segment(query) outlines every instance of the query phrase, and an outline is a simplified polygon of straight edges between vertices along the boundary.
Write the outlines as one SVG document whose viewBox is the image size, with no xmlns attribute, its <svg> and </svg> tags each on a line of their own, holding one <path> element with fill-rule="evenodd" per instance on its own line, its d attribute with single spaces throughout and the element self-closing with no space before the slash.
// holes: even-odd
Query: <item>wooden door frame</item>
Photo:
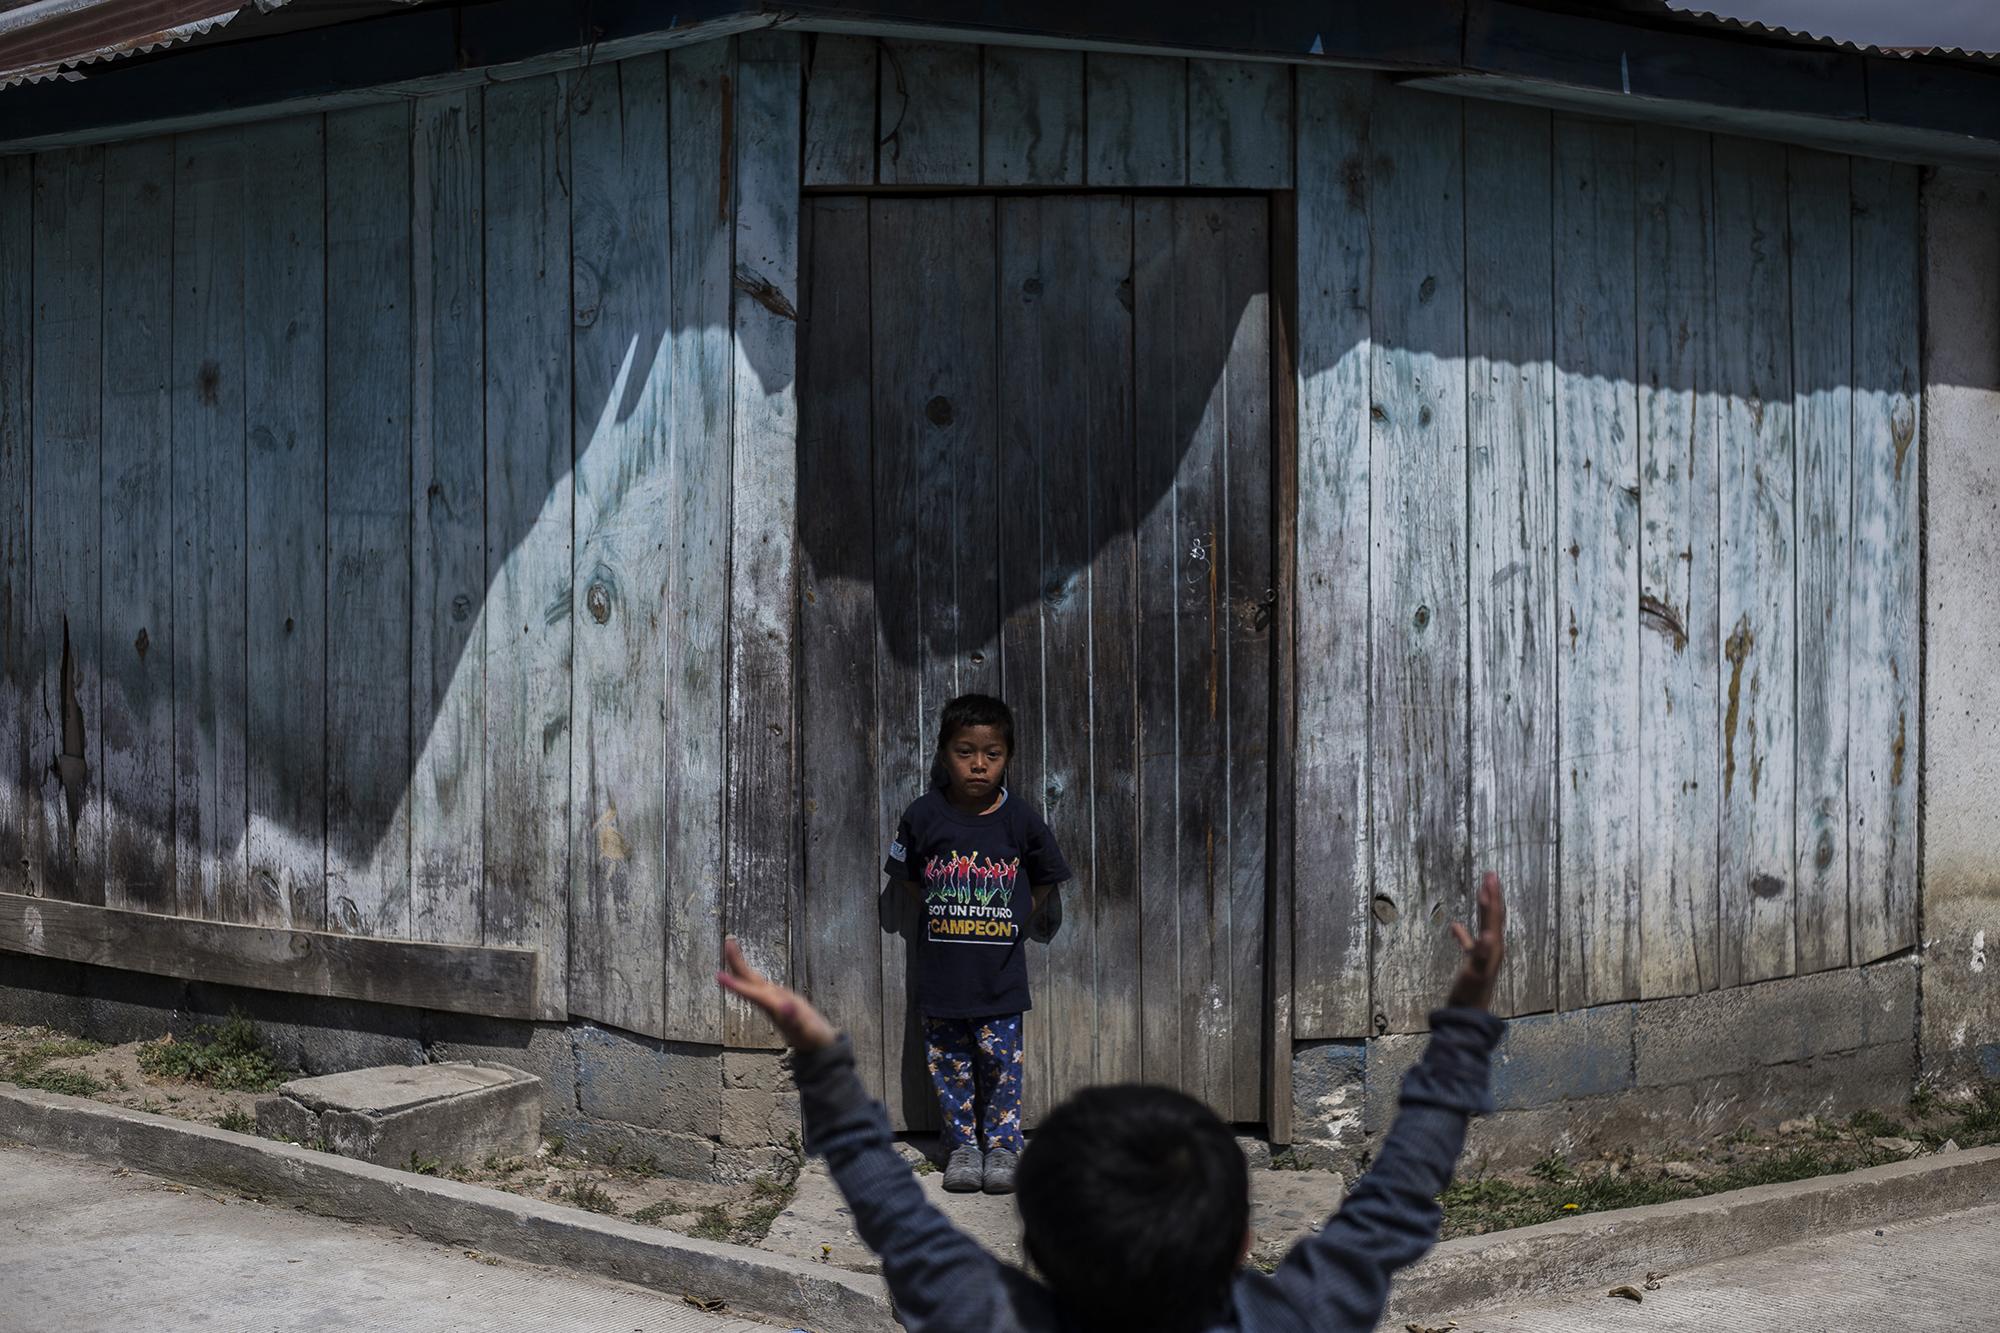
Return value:
<svg viewBox="0 0 2000 1333">
<path fill-rule="evenodd" d="M 1275 595 L 1270 738 L 1269 830 L 1265 908 L 1265 1123 L 1269 1142 L 1289 1145 L 1294 1131 L 1292 1098 L 1296 788 L 1297 722 L 1296 643 L 1298 482 L 1298 398 L 1296 331 L 1298 326 L 1297 219 L 1296 191 L 1267 191 L 1270 278 L 1273 522 Z"/>
<path fill-rule="evenodd" d="M 1292 1090 L 1296 792 L 1297 716 L 1296 678 L 1298 386 L 1296 336 L 1298 312 L 1296 191 L 1124 187 L 1104 189 L 942 187 L 921 189 L 856 186 L 826 187 L 801 191 L 802 199 L 822 195 L 901 199 L 916 197 L 1053 195 L 1073 198 L 1110 194 L 1131 198 L 1215 194 L 1265 199 L 1269 285 L 1273 567 L 1275 585 L 1269 731 L 1270 780 L 1267 791 L 1267 864 L 1264 904 L 1265 993 L 1262 1020 L 1264 1122 L 1269 1142 L 1289 1145 L 1294 1129 Z M 811 247 L 802 237 L 800 286 L 808 289 Z M 800 767 L 795 804 L 803 818 L 803 771 Z M 795 929 L 790 953 L 795 976 L 800 966 Z M 803 878 L 794 887 L 794 903 L 803 903 Z M 801 227 L 809 225 L 809 210 L 801 210 Z M 795 656 L 805 650 L 802 638 L 795 643 Z"/>
</svg>

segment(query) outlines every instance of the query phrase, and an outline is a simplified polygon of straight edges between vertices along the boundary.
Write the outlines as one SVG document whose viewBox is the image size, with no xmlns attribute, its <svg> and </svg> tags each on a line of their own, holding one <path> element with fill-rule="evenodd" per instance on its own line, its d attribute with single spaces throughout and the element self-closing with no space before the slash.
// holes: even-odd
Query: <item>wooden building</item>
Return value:
<svg viewBox="0 0 2000 1333">
<path fill-rule="evenodd" d="M 846 1024 L 903 1126 L 933 1118 L 909 1040 L 908 920 L 878 873 L 887 832 L 924 779 L 937 706 L 966 688 L 1005 694 L 1026 722 L 1010 781 L 1043 807 L 1077 868 L 1062 932 L 1032 954 L 1031 1100 L 1114 1078 L 1178 1083 L 1279 1142 L 1349 1143 L 1358 1105 L 1294 1090 L 1313 1059 L 1367 1061 L 1423 1027 L 1455 960 L 1446 928 L 1486 866 L 1506 877 L 1513 923 L 1504 1012 L 1631 1049 L 1653 1014 L 1866 994 L 1877 1026 L 1743 1068 L 1889 1050 L 1848 1093 L 1891 1098 L 1915 1076 L 1926 371 L 1924 169 L 2000 163 L 2000 75 L 1964 57 L 1903 58 L 1699 21 L 1652 2 L 982 6 L 901 2 L 575 6 L 511 0 L 320 13 L 302 1 L 188 44 L 0 94 L 0 949 L 102 969 L 626 1034 L 649 1049 L 757 1050 L 770 1034 L 711 980 L 724 932 Z M 1573 1096 L 1560 1061 L 1519 1107 Z"/>
</svg>

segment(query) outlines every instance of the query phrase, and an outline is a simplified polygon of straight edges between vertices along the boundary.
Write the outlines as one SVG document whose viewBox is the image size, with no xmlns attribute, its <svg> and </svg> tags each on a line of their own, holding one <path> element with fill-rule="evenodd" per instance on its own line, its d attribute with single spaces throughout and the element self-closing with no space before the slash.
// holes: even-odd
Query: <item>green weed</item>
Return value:
<svg viewBox="0 0 2000 1333">
<path fill-rule="evenodd" d="M 674 1211 L 671 1200 L 662 1200 L 643 1206 L 630 1215 L 632 1220 L 647 1225 L 656 1225 L 665 1217 Z"/>
<path fill-rule="evenodd" d="M 240 1110 L 231 1110 L 220 1117 L 217 1122 L 218 1127 L 228 1131 L 247 1134 L 255 1132 L 256 1124 L 254 1117 Z"/>
<path fill-rule="evenodd" d="M 141 1070 L 151 1076 L 177 1078 L 220 1089 L 259 1092 L 273 1090 L 292 1073 L 281 1066 L 260 1039 L 253 1025 L 240 1014 L 234 1014 L 219 1028 L 197 1027 L 193 1041 L 177 1042 L 171 1035 L 140 1047 L 138 1059 Z"/>
<path fill-rule="evenodd" d="M 732 1234 L 732 1225 L 726 1210 L 721 1204 L 704 1206 L 697 1212 L 695 1222 L 688 1233 L 697 1238 L 718 1241 L 728 1241 Z"/>
<path fill-rule="evenodd" d="M 81 1097 L 92 1097 L 105 1090 L 104 1085 L 98 1079 L 80 1071 L 43 1069 L 18 1079 L 22 1086 L 59 1094 Z"/>
<path fill-rule="evenodd" d="M 590 1211 L 614 1216 L 618 1211 L 616 1202 L 610 1194 L 595 1182 L 587 1181 L 571 1188 L 569 1198 L 571 1203 Z"/>
<path fill-rule="evenodd" d="M 442 1163 L 440 1159 L 432 1157 L 424 1157 L 413 1151 L 406 1169 L 418 1175 L 429 1176 L 436 1176 L 440 1174 Z"/>
</svg>

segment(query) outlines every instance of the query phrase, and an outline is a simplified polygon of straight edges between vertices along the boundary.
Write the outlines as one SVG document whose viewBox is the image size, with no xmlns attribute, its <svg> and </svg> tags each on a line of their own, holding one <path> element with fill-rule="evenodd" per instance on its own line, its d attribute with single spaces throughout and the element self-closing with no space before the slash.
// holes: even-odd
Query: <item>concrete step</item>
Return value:
<svg viewBox="0 0 2000 1333">
<path fill-rule="evenodd" d="M 287 1139 L 344 1156 L 393 1167 L 409 1167 L 415 1160 L 447 1165 L 476 1165 L 491 1157 L 531 1157 L 540 1145 L 542 1101 L 539 1079 L 513 1067 L 484 1062 L 453 1062 L 413 1066 L 384 1066 L 290 1081 L 257 1105 L 257 1132 L 266 1137 Z"/>
</svg>

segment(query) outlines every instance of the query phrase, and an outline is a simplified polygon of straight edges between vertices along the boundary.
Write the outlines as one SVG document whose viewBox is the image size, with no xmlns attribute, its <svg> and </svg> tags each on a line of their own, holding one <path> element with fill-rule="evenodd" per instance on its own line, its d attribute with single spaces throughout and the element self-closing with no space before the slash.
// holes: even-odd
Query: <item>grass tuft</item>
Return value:
<svg viewBox="0 0 2000 1333">
<path fill-rule="evenodd" d="M 587 1181 L 572 1187 L 569 1193 L 569 1201 L 576 1206 L 595 1212 L 614 1216 L 618 1210 L 615 1200 L 600 1184 Z"/>
<path fill-rule="evenodd" d="M 255 1132 L 256 1124 L 254 1117 L 242 1110 L 231 1110 L 220 1117 L 216 1122 L 219 1128 L 229 1131 L 248 1134 Z"/>
<path fill-rule="evenodd" d="M 272 1091 L 292 1073 L 277 1062 L 247 1019 L 235 1013 L 219 1028 L 197 1027 L 193 1041 L 177 1042 L 171 1035 L 141 1047 L 137 1058 L 142 1071 L 151 1076 L 177 1078 L 218 1089 L 255 1092 Z"/>
<path fill-rule="evenodd" d="M 105 1090 L 105 1085 L 89 1074 L 80 1071 L 41 1069 L 18 1079 L 22 1086 L 53 1093 L 81 1097 L 92 1097 Z"/>
</svg>

